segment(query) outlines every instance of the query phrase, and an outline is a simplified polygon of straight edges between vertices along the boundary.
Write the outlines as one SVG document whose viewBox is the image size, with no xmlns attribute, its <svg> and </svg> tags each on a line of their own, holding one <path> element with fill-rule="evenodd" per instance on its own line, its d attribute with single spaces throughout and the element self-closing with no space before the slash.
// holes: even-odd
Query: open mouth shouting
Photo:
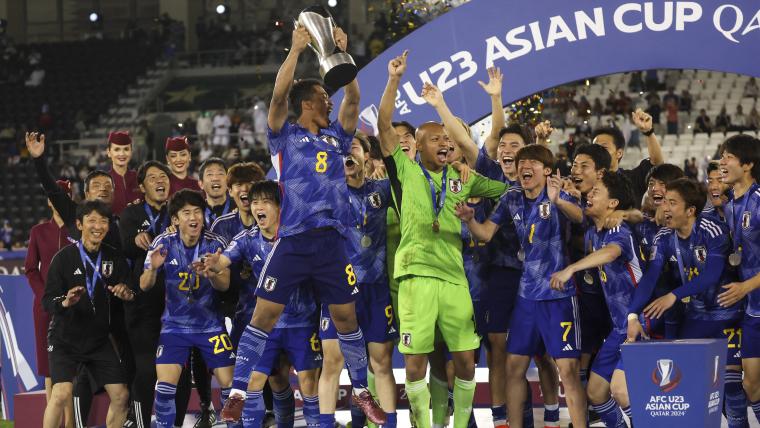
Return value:
<svg viewBox="0 0 760 428">
<path fill-rule="evenodd" d="M 244 205 L 248 205 L 250 204 L 249 199 L 247 192 L 240 192 L 239 197 L 241 201 Z"/>
<path fill-rule="evenodd" d="M 349 168 L 357 165 L 357 163 L 353 156 L 350 155 L 345 158 L 344 165 Z"/>
<path fill-rule="evenodd" d="M 201 227 L 201 223 L 197 221 L 192 221 L 188 223 L 188 228 L 193 232 L 199 232 Z"/>
<path fill-rule="evenodd" d="M 446 163 L 449 150 L 448 148 L 442 148 L 437 151 L 436 156 L 437 160 L 442 164 Z"/>
<path fill-rule="evenodd" d="M 667 225 L 671 224 L 673 218 L 671 214 L 667 212 L 663 214 L 663 218 Z"/>
<path fill-rule="evenodd" d="M 656 192 L 653 192 L 652 196 L 652 200 L 655 206 L 657 206 L 661 205 L 664 199 L 664 195 L 661 194 Z"/>
<path fill-rule="evenodd" d="M 512 166 L 514 163 L 514 157 L 510 155 L 503 155 L 500 159 L 503 166 Z"/>
<path fill-rule="evenodd" d="M 212 184 L 211 188 L 216 191 L 221 190 L 221 184 L 215 183 L 213 184 Z"/>
<path fill-rule="evenodd" d="M 157 186 L 155 192 L 160 196 L 165 196 L 167 192 L 166 191 L 166 186 L 160 185 L 161 186 Z"/>
</svg>

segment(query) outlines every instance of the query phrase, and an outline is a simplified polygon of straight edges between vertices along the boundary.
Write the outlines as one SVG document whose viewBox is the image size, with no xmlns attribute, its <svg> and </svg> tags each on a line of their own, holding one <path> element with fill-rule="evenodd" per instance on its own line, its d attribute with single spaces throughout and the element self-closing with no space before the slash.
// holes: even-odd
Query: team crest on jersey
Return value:
<svg viewBox="0 0 760 428">
<path fill-rule="evenodd" d="M 163 352 L 163 345 L 159 345 L 156 352 L 156 358 L 160 358 Z"/>
<path fill-rule="evenodd" d="M 539 207 L 539 214 L 542 219 L 547 219 L 550 217 L 551 211 L 551 203 L 548 201 L 541 203 Z"/>
<path fill-rule="evenodd" d="M 703 246 L 698 246 L 694 248 L 694 253 L 696 258 L 699 263 L 703 263 L 706 261 L 707 253 L 706 248 Z"/>
<path fill-rule="evenodd" d="M 749 211 L 745 211 L 742 216 L 742 228 L 747 230 L 750 226 L 751 214 Z"/>
<path fill-rule="evenodd" d="M 411 346 L 411 339 L 412 341 L 411 333 L 402 333 L 401 336 L 401 341 L 403 345 L 408 347 Z"/>
<path fill-rule="evenodd" d="M 103 261 L 101 265 L 101 274 L 102 274 L 104 278 L 110 278 L 113 272 L 113 261 Z"/>
<path fill-rule="evenodd" d="M 374 192 L 368 195 L 368 201 L 371 207 L 376 209 L 381 207 L 382 203 L 382 200 L 380 195 L 378 192 Z"/>
<path fill-rule="evenodd" d="M 330 318 L 328 317 L 323 317 L 321 320 L 321 330 L 323 331 L 327 331 L 328 327 L 329 329 Z"/>
<path fill-rule="evenodd" d="M 273 277 L 269 276 L 268 275 L 265 279 L 263 286 L 265 290 L 265 291 L 270 292 L 274 290 L 276 285 L 277 279 Z"/>
<path fill-rule="evenodd" d="M 462 188 L 462 184 L 461 179 L 450 179 L 449 182 L 449 188 L 451 192 L 457 194 L 461 192 Z"/>
<path fill-rule="evenodd" d="M 323 135 L 319 137 L 320 139 L 328 144 L 332 145 L 333 147 L 337 148 L 339 147 L 339 143 L 337 139 L 336 138 L 329 135 Z"/>
</svg>

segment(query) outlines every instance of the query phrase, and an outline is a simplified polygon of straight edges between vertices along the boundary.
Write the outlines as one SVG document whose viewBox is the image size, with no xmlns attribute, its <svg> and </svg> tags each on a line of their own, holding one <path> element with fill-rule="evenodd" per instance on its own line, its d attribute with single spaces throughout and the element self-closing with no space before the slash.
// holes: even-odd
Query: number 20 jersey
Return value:
<svg viewBox="0 0 760 428">
<path fill-rule="evenodd" d="M 294 235 L 316 228 L 332 227 L 344 234 L 344 225 L 348 211 L 348 193 L 344 170 L 344 157 L 350 153 L 353 136 L 346 133 L 339 121 L 333 121 L 328 128 L 321 129 L 316 136 L 296 123 L 285 122 L 277 134 L 268 128 L 269 146 L 280 189 L 281 202 L 280 223 L 277 238 Z"/>
</svg>

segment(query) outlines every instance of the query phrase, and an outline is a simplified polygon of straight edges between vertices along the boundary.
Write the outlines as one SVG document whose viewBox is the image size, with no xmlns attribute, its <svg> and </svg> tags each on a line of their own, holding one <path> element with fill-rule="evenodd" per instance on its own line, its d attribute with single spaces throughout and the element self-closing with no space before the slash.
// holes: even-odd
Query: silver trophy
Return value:
<svg viewBox="0 0 760 428">
<path fill-rule="evenodd" d="M 657 362 L 657 369 L 661 378 L 659 386 L 663 387 L 669 384 L 671 379 L 670 380 L 673 370 L 673 359 L 658 359 Z"/>
<path fill-rule="evenodd" d="M 359 71 L 351 55 L 338 49 L 333 36 L 333 31 L 336 26 L 332 17 L 322 6 L 313 6 L 303 10 L 295 23 L 296 27 L 305 27 L 312 37 L 309 45 L 318 57 L 320 66 L 320 73 L 326 85 L 333 89 L 341 88 L 353 80 Z"/>
</svg>

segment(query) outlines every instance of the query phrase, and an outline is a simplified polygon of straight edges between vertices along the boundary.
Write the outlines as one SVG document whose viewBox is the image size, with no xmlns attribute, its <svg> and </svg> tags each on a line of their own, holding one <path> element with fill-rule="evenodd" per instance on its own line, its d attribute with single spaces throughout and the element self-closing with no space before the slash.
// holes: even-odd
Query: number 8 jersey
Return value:
<svg viewBox="0 0 760 428">
<path fill-rule="evenodd" d="M 193 272 L 190 266 L 195 255 L 201 256 L 208 253 L 214 253 L 218 249 L 224 250 L 226 243 L 223 238 L 209 231 L 203 231 L 199 241 L 197 254 L 194 247 L 190 248 L 186 247 L 180 237 L 178 232 L 161 234 L 152 242 L 151 251 L 161 243 L 167 252 L 165 262 L 158 271 L 163 274 L 166 292 L 165 303 L 165 308 L 161 319 L 162 325 L 161 333 L 208 333 L 217 332 L 224 327 L 221 313 L 217 311 L 215 299 L 215 292 L 209 280 Z M 150 268 L 150 260 L 148 255 L 144 264 L 145 269 Z"/>
<path fill-rule="evenodd" d="M 333 227 L 343 235 L 348 205 L 348 190 L 345 180 L 344 159 L 350 152 L 353 136 L 347 133 L 338 121 L 333 121 L 328 128 L 321 129 L 316 136 L 296 123 L 285 122 L 277 134 L 268 128 L 269 146 L 280 189 L 281 202 L 280 223 L 277 237 L 291 236 L 316 228 Z"/>
</svg>

